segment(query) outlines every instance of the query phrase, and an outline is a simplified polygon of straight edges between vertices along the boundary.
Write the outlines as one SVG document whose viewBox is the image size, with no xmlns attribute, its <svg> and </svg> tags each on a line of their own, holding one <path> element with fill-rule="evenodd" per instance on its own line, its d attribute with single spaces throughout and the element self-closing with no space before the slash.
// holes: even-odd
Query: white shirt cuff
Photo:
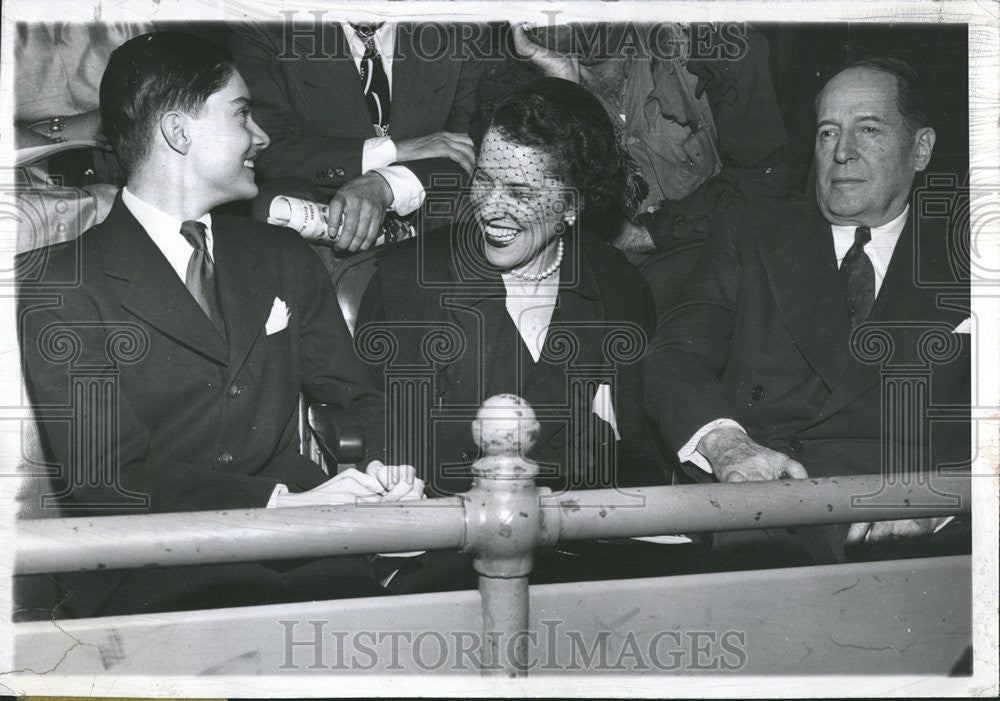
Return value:
<svg viewBox="0 0 1000 701">
<path fill-rule="evenodd" d="M 713 473 L 712 467 L 704 456 L 697 451 L 698 444 L 705 435 L 715 429 L 724 427 L 735 428 L 745 432 L 742 426 L 734 420 L 724 418 L 715 420 L 706 424 L 693 435 L 677 453 L 680 462 L 690 462 L 709 474 Z"/>
<path fill-rule="evenodd" d="M 286 485 L 278 483 L 275 487 L 265 507 L 269 509 L 277 507 L 277 502 L 279 497 L 284 495 L 290 493 Z"/>
<path fill-rule="evenodd" d="M 421 182 L 412 171 L 401 165 L 394 165 L 373 169 L 387 181 L 393 193 L 394 198 L 390 210 L 404 216 L 416 210 L 423 204 L 426 194 Z"/>
<path fill-rule="evenodd" d="M 374 137 L 365 140 L 363 147 L 362 158 L 362 173 L 389 165 L 397 160 L 397 150 L 394 141 L 388 136 Z"/>
</svg>

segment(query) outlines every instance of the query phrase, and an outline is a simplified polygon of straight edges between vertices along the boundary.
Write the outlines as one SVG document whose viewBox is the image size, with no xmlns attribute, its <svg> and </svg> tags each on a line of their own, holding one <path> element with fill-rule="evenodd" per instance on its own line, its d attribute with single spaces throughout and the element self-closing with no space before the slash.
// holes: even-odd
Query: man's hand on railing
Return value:
<svg viewBox="0 0 1000 701">
<path fill-rule="evenodd" d="M 697 446 L 698 452 L 705 456 L 718 480 L 724 482 L 762 481 L 787 478 L 800 479 L 808 477 L 806 470 L 800 463 L 783 454 L 760 445 L 754 441 L 741 429 L 729 427 L 719 427 L 704 435 Z"/>
<path fill-rule="evenodd" d="M 851 546 L 859 546 L 865 544 L 880 543 L 892 540 L 910 539 L 930 536 L 951 517 L 937 517 L 931 518 L 873 522 L 852 523 L 845 540 L 845 544 Z"/>
</svg>

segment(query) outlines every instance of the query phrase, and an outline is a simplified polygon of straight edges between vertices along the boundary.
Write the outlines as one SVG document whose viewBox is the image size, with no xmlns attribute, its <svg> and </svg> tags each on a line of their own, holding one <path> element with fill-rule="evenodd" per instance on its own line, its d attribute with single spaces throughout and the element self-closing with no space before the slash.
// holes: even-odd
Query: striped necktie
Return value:
<svg viewBox="0 0 1000 701">
<path fill-rule="evenodd" d="M 359 72 L 370 117 L 377 135 L 384 136 L 388 134 L 390 118 L 390 87 L 381 56 L 376 47 L 374 34 L 383 24 L 352 24 L 356 36 L 365 44 L 365 51 L 361 59 Z"/>
</svg>

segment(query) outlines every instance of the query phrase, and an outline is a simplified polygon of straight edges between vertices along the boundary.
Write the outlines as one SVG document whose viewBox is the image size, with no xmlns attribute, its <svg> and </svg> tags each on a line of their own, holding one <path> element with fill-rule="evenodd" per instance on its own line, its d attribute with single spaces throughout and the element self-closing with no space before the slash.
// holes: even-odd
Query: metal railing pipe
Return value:
<svg viewBox="0 0 1000 701">
<path fill-rule="evenodd" d="M 400 503 L 238 510 L 26 520 L 17 523 L 15 573 L 22 574 L 246 561 L 457 548 L 465 543 L 465 511 L 460 496 Z"/>
<path fill-rule="evenodd" d="M 395 504 L 190 512 L 161 514 L 26 520 L 17 523 L 16 574 L 210 563 L 463 547 L 466 542 L 466 508 L 462 496 Z M 585 490 L 541 496 L 542 525 L 547 531 L 540 542 L 731 530 L 913 518 L 969 513 L 971 501 L 970 477 L 936 478 L 935 487 L 955 497 L 955 508 L 920 507 L 921 487 L 886 484 L 882 475 L 780 481 L 690 485 L 614 490 Z M 853 506 L 853 498 L 881 491 L 885 498 L 883 505 Z"/>
<path fill-rule="evenodd" d="M 704 532 L 920 518 L 971 513 L 971 480 L 968 474 L 961 476 L 937 477 L 933 483 L 937 500 L 927 506 L 927 484 L 887 484 L 884 475 L 874 475 L 760 482 L 720 483 L 627 489 L 590 490 L 541 496 L 542 509 L 549 517 L 546 522 L 558 519 L 559 540 L 644 536 L 655 534 Z M 950 498 L 953 506 L 943 509 L 940 499 L 942 494 Z M 868 497 L 861 506 L 859 497 Z"/>
</svg>

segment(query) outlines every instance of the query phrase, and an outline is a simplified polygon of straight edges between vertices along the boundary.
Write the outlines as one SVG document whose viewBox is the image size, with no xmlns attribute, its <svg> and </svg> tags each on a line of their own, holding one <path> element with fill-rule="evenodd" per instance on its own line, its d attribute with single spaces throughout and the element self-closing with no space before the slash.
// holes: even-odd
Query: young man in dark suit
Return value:
<svg viewBox="0 0 1000 701">
<path fill-rule="evenodd" d="M 882 389 L 894 367 L 924 368 L 930 372 L 925 403 L 969 408 L 969 285 L 960 246 L 949 249 L 949 235 L 910 206 L 912 181 L 929 163 L 936 136 L 917 100 L 917 78 L 906 64 L 890 59 L 873 59 L 856 63 L 834 76 L 817 97 L 816 198 L 783 206 L 748 204 L 719 224 L 689 282 L 683 299 L 658 328 L 648 358 L 647 406 L 683 461 L 692 461 L 723 482 L 882 473 L 891 479 L 969 465 L 969 422 L 929 425 L 904 424 Z M 858 524 L 826 531 L 808 549 L 812 560 L 835 561 L 844 557 L 843 545 L 925 538 L 944 524 L 942 518 Z"/>
<path fill-rule="evenodd" d="M 369 461 L 382 457 L 384 398 L 356 357 L 330 282 L 317 256 L 292 231 L 209 212 L 220 204 L 256 195 L 253 162 L 269 140 L 252 118 L 249 92 L 228 51 L 206 40 L 173 31 L 135 37 L 113 52 L 100 85 L 103 127 L 128 176 L 108 218 L 73 241 L 41 251 L 42 270 L 32 281 L 22 277 L 19 316 L 26 383 L 34 407 L 74 407 L 71 421 L 40 421 L 46 445 L 59 469 L 59 505 L 66 515 L 132 513 L 347 503 L 420 496 L 421 483 L 403 480 L 389 492 L 377 476 L 351 469 L 332 478 L 299 452 L 298 407 L 300 393 L 343 407 L 364 424 Z M 96 601 L 115 589 L 105 583 L 95 601 L 82 594 L 76 615 L 172 607 L 186 589 L 185 606 L 285 599 L 299 591 L 292 566 L 277 572 L 260 564 L 136 572 L 111 599 Z M 332 561 L 330 571 L 354 580 L 354 589 L 333 582 L 328 593 L 369 592 L 373 581 L 364 561 Z M 111 382 L 105 403 L 78 407 L 81 380 Z M 255 578 L 266 582 L 267 594 L 246 594 Z"/>
</svg>

